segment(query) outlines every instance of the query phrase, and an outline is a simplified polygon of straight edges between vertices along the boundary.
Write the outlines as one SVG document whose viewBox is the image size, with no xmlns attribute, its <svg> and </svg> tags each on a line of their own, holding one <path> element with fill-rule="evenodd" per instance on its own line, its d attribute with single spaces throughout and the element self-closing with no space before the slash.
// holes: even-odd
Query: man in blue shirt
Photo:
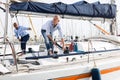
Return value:
<svg viewBox="0 0 120 80">
<path fill-rule="evenodd" d="M 15 35 L 20 42 L 21 42 L 21 46 L 22 54 L 21 55 L 25 53 L 26 51 L 26 44 L 29 39 L 29 34 L 25 31 L 27 30 L 31 30 L 31 28 L 27 28 L 27 27 L 20 26 L 16 23 L 13 23 L 14 29 L 15 27 L 14 33 L 15 31 Z"/>
<path fill-rule="evenodd" d="M 47 48 L 48 54 L 49 55 L 53 54 L 53 44 L 56 45 L 56 42 L 53 40 L 52 35 L 53 37 L 53 32 L 57 30 L 58 30 L 59 34 L 61 38 L 62 47 L 64 50 L 64 42 L 63 35 L 60 24 L 59 25 L 60 18 L 57 14 L 56 16 L 54 16 L 53 20 L 48 21 L 42 26 L 41 31 L 42 34 L 44 38 L 46 47 Z"/>
</svg>

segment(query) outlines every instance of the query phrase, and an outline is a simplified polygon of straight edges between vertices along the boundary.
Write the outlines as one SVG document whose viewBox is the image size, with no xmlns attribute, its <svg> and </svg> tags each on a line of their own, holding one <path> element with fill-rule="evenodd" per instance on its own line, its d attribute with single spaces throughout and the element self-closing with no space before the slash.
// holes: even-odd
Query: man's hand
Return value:
<svg viewBox="0 0 120 80">
<path fill-rule="evenodd" d="M 31 28 L 28 28 L 28 30 L 31 30 Z"/>
<path fill-rule="evenodd" d="M 56 44 L 56 41 L 53 40 L 51 36 L 52 35 L 47 35 L 47 37 L 51 40 L 54 45 Z"/>
<path fill-rule="evenodd" d="M 21 39 L 17 39 L 20 41 L 21 41 Z"/>
<path fill-rule="evenodd" d="M 20 40 L 22 39 L 18 38 L 19 41 L 22 41 Z"/>
<path fill-rule="evenodd" d="M 53 41 L 53 43 L 55 46 L 57 42 L 55 41 Z"/>
</svg>

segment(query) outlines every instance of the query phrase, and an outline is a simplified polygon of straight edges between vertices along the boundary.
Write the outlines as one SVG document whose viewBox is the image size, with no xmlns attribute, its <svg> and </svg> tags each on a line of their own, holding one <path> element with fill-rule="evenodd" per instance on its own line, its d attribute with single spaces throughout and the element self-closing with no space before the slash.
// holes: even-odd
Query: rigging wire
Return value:
<svg viewBox="0 0 120 80">
<path fill-rule="evenodd" d="M 90 60 L 90 52 L 91 52 L 91 50 L 93 50 L 93 49 L 96 50 L 93 47 L 92 41 L 90 40 L 88 41 L 88 51 L 89 53 L 88 53 L 88 64 Z M 94 67 L 97 67 L 97 65 L 96 65 L 95 57 L 94 57 L 94 53 L 92 53 L 92 56 L 93 56 L 93 61 L 94 61 Z M 90 49 L 92 49 L 90 50 Z"/>
<path fill-rule="evenodd" d="M 4 30 L 1 18 L 0 19 L 0 22 L 3 32 Z M 1 33 L 1 32 L 0 31 L 0 33 Z"/>
</svg>

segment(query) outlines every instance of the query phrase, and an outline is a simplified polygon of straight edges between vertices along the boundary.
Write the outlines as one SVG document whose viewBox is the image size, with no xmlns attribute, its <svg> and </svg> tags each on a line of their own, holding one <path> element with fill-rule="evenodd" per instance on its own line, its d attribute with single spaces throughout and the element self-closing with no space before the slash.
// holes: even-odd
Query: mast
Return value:
<svg viewBox="0 0 120 80">
<path fill-rule="evenodd" d="M 110 23 L 110 34 L 112 35 L 116 35 L 117 33 L 117 29 L 116 22 L 116 18 L 114 19 L 112 19 Z M 111 4 L 115 4 L 115 0 L 111 0 Z"/>
<path fill-rule="evenodd" d="M 8 24 L 8 19 L 9 7 L 8 2 L 9 4 L 9 0 L 6 0 L 6 5 L 5 6 L 6 10 L 5 17 L 5 23 L 4 36 L 4 44 L 6 40 L 5 38 L 7 37 Z"/>
</svg>

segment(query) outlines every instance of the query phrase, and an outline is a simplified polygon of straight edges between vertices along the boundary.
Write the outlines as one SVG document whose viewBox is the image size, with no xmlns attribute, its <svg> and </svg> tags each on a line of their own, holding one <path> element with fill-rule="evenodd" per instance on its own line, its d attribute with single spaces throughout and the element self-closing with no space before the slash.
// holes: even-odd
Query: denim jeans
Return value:
<svg viewBox="0 0 120 80">
<path fill-rule="evenodd" d="M 45 41 L 45 44 L 48 52 L 50 49 L 53 51 L 53 45 L 52 41 L 48 38 L 46 34 L 46 30 L 41 30 L 41 32 Z M 51 36 L 52 36 L 52 35 L 51 34 Z"/>
<path fill-rule="evenodd" d="M 29 39 L 29 34 L 28 34 L 23 37 L 21 37 L 21 48 L 24 53 L 26 52 L 26 44 Z"/>
</svg>

